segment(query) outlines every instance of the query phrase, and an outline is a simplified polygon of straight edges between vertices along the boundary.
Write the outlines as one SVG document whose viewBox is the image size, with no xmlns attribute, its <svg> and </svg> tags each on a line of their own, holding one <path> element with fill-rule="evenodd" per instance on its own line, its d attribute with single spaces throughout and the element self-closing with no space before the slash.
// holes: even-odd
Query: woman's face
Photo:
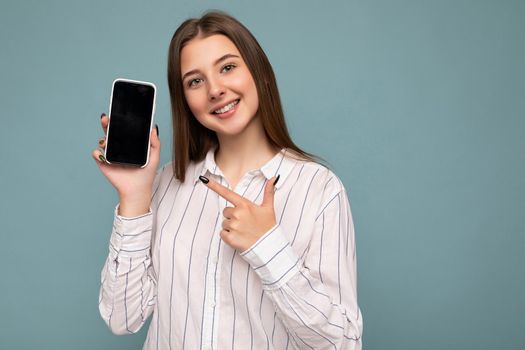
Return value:
<svg viewBox="0 0 525 350">
<path fill-rule="evenodd" d="M 220 135 L 237 135 L 243 132 L 254 118 L 258 109 L 258 97 L 256 87 L 253 78 L 238 49 L 230 39 L 223 35 L 214 35 L 204 38 L 197 37 L 188 42 L 181 51 L 181 71 L 183 87 L 186 100 L 193 114 L 202 125 Z"/>
</svg>

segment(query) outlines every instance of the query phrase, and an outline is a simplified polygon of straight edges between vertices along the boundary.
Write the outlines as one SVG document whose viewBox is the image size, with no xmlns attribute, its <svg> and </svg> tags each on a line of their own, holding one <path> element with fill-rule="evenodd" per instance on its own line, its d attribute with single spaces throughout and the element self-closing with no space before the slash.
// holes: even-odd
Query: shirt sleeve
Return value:
<svg viewBox="0 0 525 350">
<path fill-rule="evenodd" d="M 361 313 L 357 303 L 356 268 L 356 260 L 353 222 L 346 192 L 343 188 L 324 205 L 315 222 L 310 247 L 304 257 L 299 257 L 290 244 L 278 225 L 271 229 L 249 249 L 241 254 L 260 277 L 265 291 L 272 300 L 277 313 L 289 333 L 296 348 L 321 349 L 361 349 L 363 325 Z"/>
<path fill-rule="evenodd" d="M 109 253 L 101 274 L 101 285 L 99 297 L 99 310 L 102 317 L 112 332 L 116 334 L 125 334 L 138 332 L 152 311 L 156 300 L 156 282 L 151 261 L 152 212 L 137 217 L 127 218 L 118 215 L 118 205 L 115 212 L 114 222 L 109 244 Z"/>
</svg>

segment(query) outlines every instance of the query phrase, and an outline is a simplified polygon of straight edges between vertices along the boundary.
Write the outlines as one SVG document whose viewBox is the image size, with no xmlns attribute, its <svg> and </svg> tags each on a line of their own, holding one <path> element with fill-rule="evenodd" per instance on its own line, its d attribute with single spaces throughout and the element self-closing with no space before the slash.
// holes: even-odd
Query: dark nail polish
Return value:
<svg viewBox="0 0 525 350">
<path fill-rule="evenodd" d="M 101 119 L 107 114 L 104 113 L 102 113 L 100 117 Z"/>
<path fill-rule="evenodd" d="M 158 137 L 159 135 L 159 131 L 158 124 L 155 124 L 157 135 Z"/>
<path fill-rule="evenodd" d="M 207 184 L 209 181 L 209 179 L 203 176 L 199 176 L 199 179 L 205 184 Z"/>
<path fill-rule="evenodd" d="M 99 159 L 103 162 L 106 162 L 106 160 L 104 156 L 103 155 L 99 155 Z"/>
<path fill-rule="evenodd" d="M 280 173 L 276 178 L 273 185 L 275 186 L 280 178 Z"/>
</svg>

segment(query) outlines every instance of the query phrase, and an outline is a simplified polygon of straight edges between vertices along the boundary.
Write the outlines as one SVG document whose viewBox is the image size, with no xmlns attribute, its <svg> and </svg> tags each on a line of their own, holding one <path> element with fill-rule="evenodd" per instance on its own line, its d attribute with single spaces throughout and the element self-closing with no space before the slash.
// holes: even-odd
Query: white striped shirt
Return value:
<svg viewBox="0 0 525 350">
<path fill-rule="evenodd" d="M 257 204 L 261 204 L 266 182 L 280 173 L 280 179 L 276 186 L 274 205 L 277 224 L 245 252 L 236 251 L 220 239 L 223 209 L 231 204 L 201 183 L 197 177 L 204 175 L 230 188 L 214 159 L 214 150 L 210 150 L 204 160 L 189 165 L 184 184 L 174 178 L 171 163 L 160 169 L 155 181 L 150 213 L 127 219 L 118 215 L 116 209 L 108 257 L 102 271 L 99 304 L 100 314 L 114 334 L 136 333 L 153 312 L 144 349 L 324 349 L 361 349 L 362 317 L 357 303 L 356 258 L 353 222 L 345 188 L 335 174 L 321 164 L 293 159 L 283 149 L 261 168 L 245 173 L 234 191 Z"/>
</svg>

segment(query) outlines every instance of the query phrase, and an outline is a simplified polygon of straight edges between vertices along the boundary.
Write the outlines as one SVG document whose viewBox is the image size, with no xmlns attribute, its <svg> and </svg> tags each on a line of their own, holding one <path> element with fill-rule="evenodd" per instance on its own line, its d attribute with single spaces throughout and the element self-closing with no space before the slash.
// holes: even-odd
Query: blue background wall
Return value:
<svg viewBox="0 0 525 350">
<path fill-rule="evenodd" d="M 290 128 L 297 144 L 327 159 L 348 188 L 357 231 L 360 305 L 365 318 L 364 349 L 525 349 L 525 306 L 525 135 L 525 6 L 523 1 L 478 1 L 456 0 L 426 1 L 273 1 L 169 1 L 0 1 L 0 158 L 0 226 L 0 349 L 140 349 L 146 332 L 120 338 L 109 333 L 98 314 L 99 274 L 105 258 L 116 196 L 89 156 L 101 134 L 98 115 L 108 110 L 111 81 L 120 76 L 156 82 L 159 89 L 157 119 L 163 144 L 162 162 L 170 160 L 170 120 L 166 76 L 167 47 L 173 31 L 186 17 L 197 16 L 210 7 L 226 10 L 247 24 L 266 51 L 276 72 Z"/>
</svg>

